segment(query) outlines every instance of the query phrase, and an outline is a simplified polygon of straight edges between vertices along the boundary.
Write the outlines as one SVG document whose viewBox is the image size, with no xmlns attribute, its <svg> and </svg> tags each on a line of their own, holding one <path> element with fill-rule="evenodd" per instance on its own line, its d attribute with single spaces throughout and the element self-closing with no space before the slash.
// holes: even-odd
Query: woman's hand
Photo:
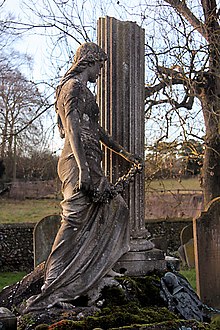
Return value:
<svg viewBox="0 0 220 330">
<path fill-rule="evenodd" d="M 143 161 L 141 157 L 139 155 L 133 154 L 123 150 L 121 153 L 122 157 L 123 157 L 128 161 L 141 168 L 143 167 Z"/>
<path fill-rule="evenodd" d="M 140 156 L 134 154 L 128 153 L 128 158 L 126 159 L 130 162 L 136 164 L 134 165 L 138 165 L 143 162 L 142 161 L 142 160 Z"/>
<path fill-rule="evenodd" d="M 101 195 L 106 194 L 110 194 L 111 192 L 111 185 L 107 179 L 106 177 L 102 177 L 100 181 L 99 185 L 96 189 L 96 191 L 98 191 Z"/>
<path fill-rule="evenodd" d="M 101 202 L 108 203 L 108 202 L 112 197 L 112 187 L 113 185 L 109 183 L 109 182 L 106 177 L 102 177 L 100 181 L 98 186 L 94 189 L 93 195 L 91 196 L 93 202 Z"/>
<path fill-rule="evenodd" d="M 142 170 L 144 163 L 141 157 L 137 155 L 130 153 L 123 148 L 118 142 L 114 140 L 112 136 L 110 136 L 100 125 L 99 129 L 100 135 L 100 139 L 102 143 L 110 149 L 124 158 L 128 161 L 134 164 L 138 169 L 140 171 Z"/>
</svg>

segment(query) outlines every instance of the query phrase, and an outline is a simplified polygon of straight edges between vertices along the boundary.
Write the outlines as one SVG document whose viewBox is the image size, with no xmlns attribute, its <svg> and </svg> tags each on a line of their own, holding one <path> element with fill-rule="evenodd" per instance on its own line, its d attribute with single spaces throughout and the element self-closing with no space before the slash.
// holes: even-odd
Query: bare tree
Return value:
<svg viewBox="0 0 220 330">
<path fill-rule="evenodd" d="M 43 134 L 44 125 L 43 124 L 43 117 L 39 118 L 33 122 L 33 118 L 37 117 L 37 114 L 42 111 L 42 107 L 45 107 L 45 99 L 38 90 L 35 84 L 27 80 L 18 69 L 11 68 L 8 63 L 0 63 L 0 137 L 1 141 L 0 148 L 0 157 L 8 162 L 6 170 L 8 174 L 12 175 L 12 167 L 14 163 L 14 158 L 17 154 L 22 155 L 28 155 L 34 146 L 35 151 L 41 149 L 41 145 Z"/>
<path fill-rule="evenodd" d="M 48 140 L 54 132 L 55 125 L 50 116 L 54 117 L 53 104 L 53 99 L 50 94 L 54 94 L 54 89 L 47 91 L 51 88 L 51 84 L 46 83 L 44 87 L 38 88 L 39 84 L 32 81 L 30 77 L 32 77 L 32 72 L 33 60 L 31 56 L 15 50 L 16 43 L 22 40 L 22 36 L 19 31 L 15 31 L 12 22 L 15 18 L 14 14 L 6 14 L 2 9 L 0 23 L 0 47 L 1 51 L 0 60 L 0 159 L 4 162 L 6 175 L 6 179 L 16 178 L 17 174 L 21 177 L 21 173 L 25 172 L 24 178 L 32 178 L 30 173 L 36 172 L 35 168 L 41 164 L 36 165 L 36 158 L 32 155 L 44 155 L 46 151 L 51 155 L 51 159 L 54 158 L 52 153 L 49 149 L 49 145 Z M 0 3 L 0 8 L 4 9 L 7 0 Z M 32 162 L 31 172 L 28 168 Z M 24 158 L 26 162 L 26 168 L 24 165 Z M 23 172 L 20 169 L 22 163 Z M 42 179 L 41 175 L 38 179 Z"/>
<path fill-rule="evenodd" d="M 207 202 L 220 195 L 220 139 L 219 141 L 220 77 L 219 73 L 220 65 L 219 42 L 220 30 L 218 12 L 216 1 L 198 1 L 194 2 L 175 0 L 167 0 L 160 3 L 160 8 L 164 10 L 157 16 L 158 22 L 165 22 L 163 28 L 159 31 L 163 31 L 163 43 L 160 49 L 155 50 L 152 44 L 148 44 L 149 56 L 153 64 L 153 69 L 155 73 L 156 82 L 150 85 L 146 86 L 146 102 L 148 106 L 147 112 L 151 112 L 154 106 L 162 106 L 163 103 L 169 105 L 164 116 L 166 127 L 165 131 L 167 135 L 174 115 L 179 116 L 180 124 L 187 128 L 184 133 L 194 135 L 193 130 L 196 126 L 196 111 L 197 115 L 201 106 L 205 127 L 205 132 L 200 133 L 200 139 L 204 133 L 205 151 L 203 167 L 203 185 L 206 204 Z M 186 120 L 191 117 L 191 127 L 186 127 Z M 192 111 L 194 105 L 197 99 L 197 110 Z M 166 2 L 169 6 L 165 6 Z M 157 97 L 152 98 L 153 95 Z"/>
<path fill-rule="evenodd" d="M 191 1 L 183 0 L 158 0 L 141 2 L 128 5 L 127 1 L 97 1 L 87 0 L 81 1 L 65 0 L 47 0 L 41 1 L 23 0 L 34 19 L 22 22 L 10 21 L 16 33 L 40 31 L 50 37 L 51 57 L 51 62 L 54 66 L 59 67 L 58 76 L 66 64 L 65 58 L 72 60 L 73 53 L 77 43 L 95 39 L 97 17 L 103 15 L 110 15 L 120 19 L 133 19 L 146 29 L 146 118 L 150 122 L 155 119 L 157 125 L 153 126 L 157 131 L 155 135 L 159 141 L 165 140 L 194 138 L 205 139 L 205 152 L 203 170 L 203 184 L 206 203 L 220 195 L 220 175 L 219 106 L 220 85 L 219 64 L 219 11 L 215 0 L 210 1 L 200 0 Z M 153 136 L 152 126 L 149 135 Z"/>
</svg>

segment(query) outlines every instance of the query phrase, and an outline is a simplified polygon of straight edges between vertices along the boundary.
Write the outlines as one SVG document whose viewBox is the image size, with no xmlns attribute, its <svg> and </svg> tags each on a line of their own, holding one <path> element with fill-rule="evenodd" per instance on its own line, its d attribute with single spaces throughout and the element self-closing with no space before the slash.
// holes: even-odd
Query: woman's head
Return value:
<svg viewBox="0 0 220 330">
<path fill-rule="evenodd" d="M 79 73 L 86 69 L 87 66 L 95 63 L 96 62 L 103 62 L 108 59 L 107 58 L 107 54 L 103 51 L 101 47 L 100 48 L 97 44 L 90 42 L 86 42 L 81 45 L 77 50 L 74 57 L 72 67 L 68 70 L 67 74 L 75 72 L 75 73 Z"/>
<path fill-rule="evenodd" d="M 62 87 L 65 82 L 72 76 L 74 76 L 84 71 L 88 67 L 93 66 L 94 70 L 90 70 L 89 78 L 88 76 L 90 82 L 94 82 L 96 80 L 98 72 L 99 72 L 103 64 L 107 59 L 107 54 L 96 44 L 91 42 L 87 42 L 82 44 L 77 50 L 71 67 L 66 73 L 61 80 L 61 81 L 56 90 L 56 97 L 55 108 L 58 114 L 57 103 L 57 101 Z M 63 127 L 60 116 L 58 115 L 58 125 L 60 132 L 61 137 L 64 138 L 65 136 Z"/>
<path fill-rule="evenodd" d="M 87 42 L 85 43 L 84 43 L 78 48 L 74 57 L 73 64 L 80 63 L 78 62 L 84 61 L 92 63 L 92 62 L 99 61 L 104 61 L 108 58 L 107 57 L 106 53 L 102 50 L 103 49 L 96 44 L 91 42 Z"/>
</svg>

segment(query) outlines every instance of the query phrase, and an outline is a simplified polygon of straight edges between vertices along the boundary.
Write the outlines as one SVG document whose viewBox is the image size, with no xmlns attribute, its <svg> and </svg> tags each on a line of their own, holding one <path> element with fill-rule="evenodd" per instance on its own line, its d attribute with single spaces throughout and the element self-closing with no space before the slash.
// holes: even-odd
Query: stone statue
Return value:
<svg viewBox="0 0 220 330">
<path fill-rule="evenodd" d="M 74 59 L 73 64 L 61 80 L 56 92 L 56 109 L 58 117 L 58 124 L 62 138 L 65 138 L 64 146 L 58 164 L 58 174 L 62 183 L 63 200 L 61 204 L 62 208 L 62 222 L 45 267 L 45 279 L 41 294 L 31 297 L 27 302 L 25 312 L 57 306 L 63 308 L 68 303 L 74 304 L 74 299 L 85 294 L 99 283 L 102 278 L 107 275 L 114 275 L 112 268 L 118 259 L 129 250 L 129 215 L 127 206 L 121 195 L 116 193 L 112 194 L 113 186 L 109 183 L 102 170 L 101 163 L 103 155 L 100 142 L 136 166 L 140 165 L 140 158 L 128 152 L 111 137 L 99 124 L 99 109 L 94 96 L 87 86 L 87 82 L 94 83 L 98 77 L 101 69 L 107 59 L 105 52 L 97 45 L 93 43 L 84 43 L 77 50 Z M 95 198 L 104 195 L 110 197 L 105 199 Z"/>
<path fill-rule="evenodd" d="M 187 280 L 181 275 L 177 272 L 173 273 L 168 271 L 161 279 L 161 289 L 160 294 L 163 299 L 167 304 L 169 309 L 170 310 L 175 313 L 187 320 L 191 319 L 195 319 L 201 322 L 209 321 L 209 318 L 203 304 Z"/>
</svg>

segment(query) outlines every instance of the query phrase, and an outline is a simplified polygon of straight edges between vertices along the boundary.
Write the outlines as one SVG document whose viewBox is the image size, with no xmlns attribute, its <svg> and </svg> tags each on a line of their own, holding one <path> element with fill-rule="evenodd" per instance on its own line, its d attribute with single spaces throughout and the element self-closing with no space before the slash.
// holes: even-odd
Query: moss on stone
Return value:
<svg viewBox="0 0 220 330">
<path fill-rule="evenodd" d="M 167 320 L 162 322 L 149 322 L 141 323 L 137 322 L 126 324 L 120 326 L 120 323 L 123 319 L 123 323 L 126 321 L 130 322 L 131 320 L 135 321 L 135 318 L 129 317 L 125 321 L 125 315 L 121 315 L 117 314 L 114 319 L 112 319 L 110 323 L 108 316 L 96 317 L 89 317 L 84 320 L 80 321 L 74 321 L 64 320 L 56 323 L 44 329 L 51 330 L 90 330 L 99 329 L 104 330 L 108 329 L 115 330 L 175 330 L 184 328 L 185 329 L 189 328 L 195 330 L 212 330 L 208 324 L 203 324 L 198 322 L 194 320 L 190 320 L 188 321 L 175 319 L 171 320 Z"/>
<path fill-rule="evenodd" d="M 36 325 L 35 330 L 48 330 L 49 326 L 48 324 L 41 324 L 37 326 Z"/>
<path fill-rule="evenodd" d="M 174 320 L 172 321 L 166 321 L 154 324 L 135 324 L 128 326 L 113 328 L 110 330 L 179 330 L 183 329 L 202 330 L 210 330 L 209 325 L 205 325 L 198 322 L 194 320 L 188 321 L 178 320 Z"/>
<path fill-rule="evenodd" d="M 48 327 L 48 330 L 70 330 L 72 329 L 76 330 L 80 330 L 85 329 L 84 326 L 85 325 L 81 325 L 81 321 L 75 321 L 77 322 L 70 320 L 62 320 Z"/>
<path fill-rule="evenodd" d="M 32 314 L 33 313 L 29 313 L 24 315 L 20 318 L 20 322 L 19 325 L 18 330 L 21 330 L 26 329 L 27 325 L 31 330 L 31 326 L 35 324 L 35 320 Z"/>
<path fill-rule="evenodd" d="M 135 298 L 135 300 L 139 302 L 141 306 L 152 306 L 154 305 L 159 306 L 163 306 L 164 304 L 160 296 L 160 277 L 155 274 L 150 276 L 150 275 L 142 277 L 136 277 L 130 278 L 128 276 L 127 280 L 131 283 L 131 287 L 129 291 L 131 293 L 133 288 L 133 295 Z"/>
<path fill-rule="evenodd" d="M 143 324 L 141 325 L 152 323 L 168 320 L 170 321 L 175 320 L 176 316 L 165 308 L 156 308 L 158 307 L 150 308 L 142 308 L 138 307 L 135 303 L 131 303 L 121 306 L 116 306 L 113 308 L 109 307 L 105 308 L 94 316 L 87 317 L 82 320 L 78 321 L 73 321 L 65 320 L 61 321 L 49 326 L 48 330 L 74 329 L 85 330 L 91 330 L 95 328 L 100 328 L 104 330 L 108 329 L 121 327 L 125 326 L 129 326 L 132 324 Z"/>
<path fill-rule="evenodd" d="M 155 329 L 167 330 L 178 329 L 183 325 L 188 324 L 193 324 L 196 326 L 191 329 L 197 330 L 198 329 L 202 330 L 206 329 L 211 330 L 216 330 L 214 323 L 212 329 L 207 325 L 194 321 L 190 323 L 190 321 L 183 321 L 179 320 L 178 316 L 171 312 L 165 307 L 160 295 L 160 276 L 157 274 L 153 274 L 149 276 L 137 277 L 127 277 L 117 278 L 118 285 L 115 285 L 111 287 L 105 287 L 102 289 L 100 299 L 103 303 L 100 311 L 91 316 L 91 314 L 77 321 L 77 309 L 73 311 L 76 313 L 69 318 L 68 317 L 67 312 L 63 312 L 63 316 L 61 315 L 65 320 L 51 322 L 47 322 L 51 324 L 46 328 L 44 324 L 38 329 L 59 330 L 67 329 L 80 330 L 92 330 L 96 328 L 105 330 L 112 329 L 120 329 L 127 330 L 144 329 L 148 330 Z M 45 320 L 41 322 L 45 324 Z"/>
<path fill-rule="evenodd" d="M 118 286 L 106 287 L 101 291 L 101 297 L 104 301 L 104 306 L 112 306 L 116 305 L 118 306 L 123 305 L 130 301 L 135 301 L 137 305 L 144 306 L 164 306 L 164 303 L 160 296 L 160 277 L 156 274 L 150 276 L 136 277 L 120 277 L 116 278 L 119 284 Z"/>
<path fill-rule="evenodd" d="M 119 286 L 110 286 L 112 287 L 106 286 L 101 291 L 101 295 L 100 300 L 104 301 L 104 302 L 103 306 L 106 307 L 106 306 L 110 307 L 115 306 L 119 306 L 123 305 L 127 303 L 127 299 L 125 295 L 125 290 L 124 290 Z"/>
<path fill-rule="evenodd" d="M 219 330 L 220 328 L 220 315 L 215 315 L 212 319 L 210 326 L 210 330 Z"/>
</svg>

